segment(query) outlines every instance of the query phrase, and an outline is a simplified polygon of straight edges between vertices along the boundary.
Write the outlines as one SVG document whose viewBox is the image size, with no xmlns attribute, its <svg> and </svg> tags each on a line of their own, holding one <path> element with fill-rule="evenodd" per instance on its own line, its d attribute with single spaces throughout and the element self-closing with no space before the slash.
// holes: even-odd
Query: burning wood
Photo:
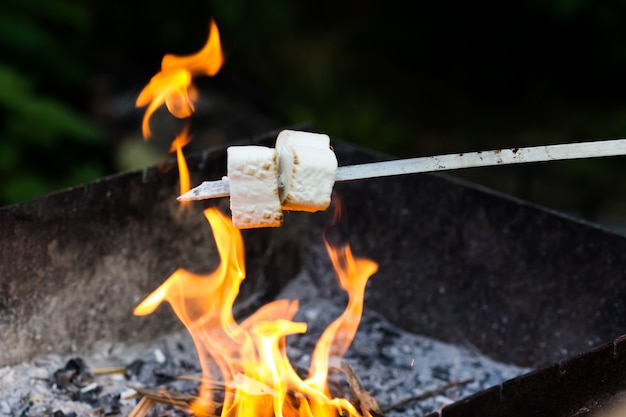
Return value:
<svg viewBox="0 0 626 417">
<path fill-rule="evenodd" d="M 346 362 L 342 360 L 341 367 L 342 371 L 346 374 L 347 381 L 350 388 L 350 393 L 352 401 L 358 409 L 359 408 L 363 416 L 382 417 L 383 413 L 376 399 L 370 395 L 368 391 L 364 388 L 361 382 L 351 366 Z"/>
<path fill-rule="evenodd" d="M 128 386 L 137 393 L 126 399 L 130 399 L 133 397 L 141 397 L 141 399 L 135 408 L 136 414 L 131 413 L 131 415 L 139 416 L 141 413 L 145 414 L 151 408 L 154 403 L 160 403 L 184 409 L 189 409 L 197 397 L 193 395 L 164 390 L 156 390 L 133 386 Z M 218 407 L 216 404 L 214 408 Z"/>
<path fill-rule="evenodd" d="M 198 394 L 198 386 L 202 379 L 199 375 L 192 341 L 186 333 L 173 333 L 164 338 L 153 340 L 149 346 L 129 346 L 108 357 L 94 356 L 62 358 L 55 355 L 49 358 L 39 358 L 36 362 L 17 366 L 0 368 L 0 417 L 16 416 L 34 417 L 53 414 L 58 417 L 115 415 L 130 416 L 135 409 L 140 415 L 168 415 L 183 416 Z M 464 397 L 525 371 L 521 369 L 494 363 L 472 352 L 413 334 L 395 332 L 399 330 L 378 316 L 372 316 L 371 311 L 365 313 L 356 338 L 345 358 L 354 368 L 367 392 L 381 403 L 384 413 L 390 417 L 420 417 L 438 409 L 442 402 Z M 305 335 L 287 346 L 290 357 L 294 358 L 294 368 L 300 373 L 301 364 L 306 363 L 309 347 L 318 339 L 314 336 L 323 331 L 325 322 L 338 315 L 342 308 L 339 297 L 321 305 L 318 296 L 305 291 L 298 314 L 304 317 L 316 317 Z M 85 365 L 94 364 L 105 365 L 91 370 L 84 366 L 71 385 L 58 386 L 59 376 L 73 370 L 80 361 Z M 329 383 L 334 396 L 347 397 L 347 388 L 341 374 L 333 373 Z M 207 382 L 219 398 L 225 390 L 224 383 Z M 475 377 L 475 382 L 462 386 L 450 378 L 464 378 L 468 375 Z M 306 282 L 299 277 L 292 284 L 301 290 Z M 409 354 L 416 356 L 415 367 L 407 367 Z M 140 399 L 155 394 L 158 401 Z M 175 404 L 167 398 L 188 401 Z M 82 374 L 93 374 L 93 379 L 81 377 Z M 450 392 L 450 386 L 458 386 L 456 392 Z M 293 398 L 294 393 L 288 391 L 287 398 Z M 416 402 L 406 406 L 409 400 Z"/>
<path fill-rule="evenodd" d="M 442 393 L 452 388 L 474 382 L 473 378 L 448 383 L 434 389 L 423 392 L 417 395 L 407 397 L 395 403 L 382 408 L 377 401 L 363 385 L 351 365 L 342 360 L 340 369 L 345 375 L 350 393 L 350 402 L 360 411 L 363 416 L 380 417 L 411 402 L 423 401 Z M 128 416 L 133 417 L 144 417 L 156 403 L 188 410 L 198 400 L 197 396 L 165 389 L 150 389 L 129 385 L 134 392 L 123 400 L 130 400 L 136 398 L 141 398 Z M 302 399 L 300 394 L 289 391 L 286 395 L 292 403 L 297 404 Z M 227 388 L 225 384 L 213 381 L 213 390 L 224 392 Z M 187 379 L 202 382 L 202 378 L 198 378 L 194 376 L 179 376 L 178 380 Z M 222 410 L 224 403 L 216 402 L 213 409 L 218 411 Z"/>
<path fill-rule="evenodd" d="M 155 401 L 151 398 L 147 396 L 143 396 L 135 408 L 129 413 L 128 417 L 142 417 L 146 416 L 152 407 Z"/>
</svg>

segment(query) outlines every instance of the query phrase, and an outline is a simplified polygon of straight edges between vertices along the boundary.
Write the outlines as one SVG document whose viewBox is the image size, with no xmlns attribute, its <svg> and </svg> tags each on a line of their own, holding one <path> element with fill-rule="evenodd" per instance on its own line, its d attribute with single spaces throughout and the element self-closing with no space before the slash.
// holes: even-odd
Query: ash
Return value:
<svg viewBox="0 0 626 417">
<path fill-rule="evenodd" d="M 83 357 L 51 355 L 20 365 L 0 368 L 0 416 L 33 417 L 127 416 L 138 402 L 132 386 L 193 394 L 197 393 L 198 382 L 177 379 L 183 375 L 198 376 L 200 372 L 194 346 L 188 334 L 183 330 L 145 345 L 102 344 L 99 350 Z M 383 409 L 406 399 L 441 387 L 449 383 L 472 378 L 473 382 L 450 388 L 426 399 L 410 402 L 385 412 L 385 416 L 422 416 L 438 410 L 445 405 L 524 373 L 530 370 L 496 362 L 469 349 L 444 343 L 400 330 L 376 314 L 365 310 L 358 332 L 344 360 L 352 366 L 364 387 L 380 404 Z M 338 289 L 337 296 L 322 296 L 306 274 L 302 273 L 288 285 L 279 298 L 300 299 L 300 308 L 294 320 L 308 323 L 307 334 L 288 337 L 288 354 L 295 367 L 307 369 L 314 346 L 325 327 L 343 312 L 346 300 Z M 148 414 L 149 417 L 170 416 L 188 416 L 183 410 L 157 403 Z M 341 374 L 334 372 L 332 378 L 341 378 Z"/>
<path fill-rule="evenodd" d="M 385 412 L 386 417 L 414 417 L 423 416 L 439 410 L 446 405 L 525 373 L 531 369 L 499 363 L 471 349 L 445 343 L 401 330 L 374 312 L 365 309 L 355 338 L 343 359 L 350 364 L 366 389 L 379 403 L 383 410 L 402 401 L 442 387 L 450 383 L 471 379 L 470 383 L 458 385 L 423 400 L 409 402 L 403 406 L 394 408 Z M 282 294 L 283 298 L 292 298 L 291 294 L 300 294 L 300 308 L 294 320 L 307 322 L 308 328 L 306 336 L 292 336 L 287 343 L 287 352 L 293 364 L 308 369 L 311 354 L 315 344 L 327 325 L 342 313 L 347 301 L 338 290 L 336 296 L 328 296 L 327 290 L 322 297 L 306 275 L 302 274 L 291 283 Z"/>
</svg>

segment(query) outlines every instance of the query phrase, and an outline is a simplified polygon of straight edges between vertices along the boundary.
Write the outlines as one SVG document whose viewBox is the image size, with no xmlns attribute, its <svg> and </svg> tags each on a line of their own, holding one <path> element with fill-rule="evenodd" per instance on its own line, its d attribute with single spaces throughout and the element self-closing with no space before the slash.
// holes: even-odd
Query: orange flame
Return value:
<svg viewBox="0 0 626 417">
<path fill-rule="evenodd" d="M 175 152 L 176 155 L 179 173 L 180 194 L 183 194 L 191 189 L 190 180 L 190 176 L 187 163 L 183 153 L 182 148 L 189 143 L 191 139 L 188 134 L 188 130 L 186 127 L 175 139 L 172 143 L 170 150 L 170 152 Z M 184 205 L 189 202 L 180 202 Z"/>
<path fill-rule="evenodd" d="M 333 359 L 337 360 L 342 358 L 352 342 L 357 330 L 363 310 L 365 286 L 370 276 L 377 271 L 378 265 L 373 261 L 366 259 L 357 259 L 353 258 L 350 247 L 346 246 L 334 248 L 326 241 L 326 247 L 334 267 L 338 275 L 341 287 L 348 293 L 349 298 L 347 307 L 343 314 L 327 327 L 316 345 L 310 367 L 310 383 L 319 388 L 323 387 L 327 378 L 329 364 L 339 367 L 339 363 L 331 363 Z"/>
<path fill-rule="evenodd" d="M 155 75 L 141 92 L 136 101 L 136 107 L 142 107 L 147 106 L 142 122 L 142 132 L 145 140 L 149 139 L 152 134 L 149 124 L 151 116 L 158 108 L 164 104 L 172 115 L 181 119 L 190 117 L 194 110 L 194 103 L 197 99 L 198 93 L 192 82 L 193 77 L 204 75 L 209 76 L 215 75 L 222 66 L 223 60 L 219 34 L 216 23 L 211 19 L 208 39 L 203 48 L 195 54 L 188 56 L 165 55 L 162 60 L 161 71 Z M 190 190 L 190 177 L 186 161 L 181 149 L 190 142 L 187 125 L 184 130 L 172 143 L 170 152 L 176 152 L 180 182 L 180 195 Z"/>
<path fill-rule="evenodd" d="M 149 83 L 140 93 L 136 101 L 136 107 L 142 107 L 147 106 L 142 122 L 142 132 L 145 139 L 150 138 L 152 134 L 149 124 L 150 117 L 158 108 L 164 104 L 172 115 L 179 118 L 187 118 L 194 112 L 194 103 L 197 99 L 197 92 L 192 83 L 192 78 L 198 76 L 214 76 L 222 66 L 223 58 L 219 34 L 215 21 L 211 19 L 209 36 L 205 45 L 200 51 L 195 54 L 188 56 L 165 55 L 162 60 L 161 71 L 152 78 Z"/>
<path fill-rule="evenodd" d="M 205 209 L 205 215 L 212 228 L 220 258 L 220 265 L 212 274 L 197 275 L 182 269 L 178 270 L 136 307 L 134 314 L 139 315 L 151 314 L 163 301 L 168 302 L 190 333 L 195 343 L 203 374 L 198 401 L 191 406 L 195 415 L 210 415 L 216 412 L 216 404 L 211 386 L 213 365 L 217 367 L 226 387 L 221 414 L 222 417 L 335 417 L 339 415 L 358 417 L 359 413 L 347 399 L 332 398 L 327 387 L 327 379 L 330 361 L 339 359 L 348 348 L 357 330 L 363 307 L 363 298 L 366 282 L 378 267 L 373 261 L 352 258 L 350 247 L 334 248 L 327 242 L 327 248 L 343 289 L 348 292 L 349 300 L 346 310 L 323 333 L 314 351 L 308 377 L 302 380 L 292 366 L 286 354 L 286 336 L 306 332 L 306 324 L 292 321 L 298 307 L 298 301 L 278 300 L 265 305 L 239 324 L 233 317 L 232 308 L 241 284 L 245 277 L 243 241 L 239 230 L 215 208 Z"/>
</svg>

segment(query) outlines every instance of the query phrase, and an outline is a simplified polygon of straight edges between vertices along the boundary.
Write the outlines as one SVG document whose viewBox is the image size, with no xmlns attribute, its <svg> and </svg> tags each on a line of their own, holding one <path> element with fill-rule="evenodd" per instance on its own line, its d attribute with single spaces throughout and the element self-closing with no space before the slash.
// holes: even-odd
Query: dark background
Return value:
<svg viewBox="0 0 626 417">
<path fill-rule="evenodd" d="M 140 133 L 141 109 L 133 108 L 138 92 L 159 69 L 163 54 L 192 54 L 206 42 L 209 19 L 216 19 L 226 57 L 224 68 L 216 77 L 197 80 L 203 96 L 191 124 L 194 137 L 190 151 L 241 139 L 268 129 L 302 123 L 314 123 L 316 129 L 336 138 L 400 157 L 407 157 L 626 136 L 626 2 L 583 0 L 476 1 L 382 2 L 360 1 L 268 1 L 234 0 L 194 1 L 4 0 L 0 6 L 0 204 L 10 204 L 116 172 L 143 167 L 167 157 L 168 144 L 180 123 L 160 113 L 155 119 L 156 140 L 145 144 Z M 450 174 L 620 230 L 626 230 L 626 169 L 623 157 L 456 171 Z"/>
</svg>

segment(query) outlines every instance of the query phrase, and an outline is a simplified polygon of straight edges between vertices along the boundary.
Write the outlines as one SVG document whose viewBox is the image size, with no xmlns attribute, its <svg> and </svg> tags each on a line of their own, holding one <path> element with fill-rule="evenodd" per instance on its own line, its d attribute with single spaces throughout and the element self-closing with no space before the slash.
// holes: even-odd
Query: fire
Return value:
<svg viewBox="0 0 626 417">
<path fill-rule="evenodd" d="M 298 300 L 277 300 L 266 305 L 238 324 L 231 311 L 245 277 L 244 248 L 241 232 L 214 207 L 203 211 L 212 229 L 220 259 L 219 267 L 212 274 L 200 275 L 180 268 L 135 308 L 134 315 L 149 315 L 163 302 L 168 303 L 189 332 L 195 344 L 203 375 L 198 397 L 191 410 L 196 416 L 215 415 L 221 407 L 221 417 L 333 417 L 340 416 L 360 417 L 359 413 L 347 399 L 332 397 L 327 385 L 329 370 L 345 354 L 355 335 L 361 318 L 366 282 L 377 271 L 377 263 L 364 259 L 354 259 L 348 245 L 335 247 L 326 241 L 326 246 L 341 286 L 348 294 L 348 304 L 345 310 L 323 333 L 314 349 L 307 378 L 302 379 L 291 364 L 286 352 L 286 336 L 307 332 L 307 324 L 292 321 L 298 309 Z M 137 98 L 137 107 L 147 106 L 142 123 L 143 138 L 150 139 L 149 119 L 163 103 L 174 117 L 187 118 L 193 113 L 197 92 L 192 83 L 193 77 L 201 75 L 212 76 L 218 72 L 223 60 L 217 27 L 212 20 L 208 41 L 203 49 L 196 54 L 185 57 L 167 55 L 163 58 L 161 71 L 153 77 Z M 190 140 L 187 127 L 173 140 L 170 151 L 175 152 L 179 168 L 181 194 L 190 189 L 189 173 L 182 149 Z M 224 391 L 218 399 L 213 383 L 220 378 L 224 384 Z"/>
<path fill-rule="evenodd" d="M 332 398 L 327 385 L 329 368 L 344 355 L 355 335 L 362 315 L 365 286 L 370 276 L 376 272 L 378 265 L 370 260 L 353 258 L 349 246 L 334 247 L 327 242 L 326 247 L 338 275 L 341 286 L 348 294 L 349 301 L 344 313 L 328 326 L 320 338 L 313 353 L 308 376 L 302 380 L 291 364 L 286 353 L 286 336 L 306 332 L 307 324 L 291 321 L 298 310 L 298 300 L 278 300 L 265 305 L 241 323 L 237 323 L 231 311 L 245 275 L 243 240 L 240 231 L 233 226 L 231 221 L 215 208 L 208 208 L 204 213 L 212 228 L 221 262 L 213 274 L 197 275 L 183 269 L 178 270 L 136 307 L 134 314 L 139 315 L 151 314 L 162 302 L 168 302 L 191 335 L 195 343 L 203 374 L 199 397 L 191 410 L 197 415 L 215 415 L 217 405 L 212 383 L 216 381 L 213 370 L 216 366 L 225 385 L 221 417 L 286 416 L 312 417 L 361 416 L 352 404 L 344 398 Z"/>
<path fill-rule="evenodd" d="M 218 29 L 215 21 L 211 20 L 209 35 L 204 47 L 195 54 L 187 56 L 179 56 L 168 54 L 163 57 L 160 72 L 155 75 L 140 93 L 136 101 L 136 107 L 142 107 L 147 106 L 142 122 L 142 134 L 146 141 L 152 136 L 149 123 L 152 114 L 160 107 L 165 104 L 169 112 L 174 116 L 182 119 L 190 117 L 194 110 L 194 103 L 197 99 L 198 93 L 192 82 L 193 78 L 199 76 L 215 76 L 223 64 L 223 57 Z M 190 191 L 190 182 L 188 168 L 182 151 L 183 147 L 189 143 L 188 124 L 184 129 L 172 142 L 170 152 L 176 152 L 180 182 L 180 194 Z"/>
<path fill-rule="evenodd" d="M 190 182 L 190 177 L 188 168 L 186 160 L 183 153 L 182 148 L 189 143 L 191 139 L 188 133 L 188 129 L 186 127 L 174 140 L 170 148 L 170 152 L 175 152 L 176 154 L 177 161 L 179 173 L 180 193 L 184 193 L 190 190 L 191 187 Z"/>
<path fill-rule="evenodd" d="M 194 103 L 197 99 L 197 91 L 193 85 L 192 78 L 199 76 L 215 76 L 223 64 L 223 57 L 218 29 L 215 21 L 211 20 L 209 35 L 204 47 L 198 53 L 188 56 L 178 56 L 170 54 L 164 56 L 162 60 L 161 71 L 152 78 L 149 83 L 140 93 L 136 101 L 136 107 L 142 107 L 147 106 L 142 122 L 142 132 L 145 139 L 150 138 L 152 134 L 149 124 L 150 116 L 161 106 L 165 104 L 171 114 L 181 119 L 189 117 L 194 111 Z"/>
</svg>

